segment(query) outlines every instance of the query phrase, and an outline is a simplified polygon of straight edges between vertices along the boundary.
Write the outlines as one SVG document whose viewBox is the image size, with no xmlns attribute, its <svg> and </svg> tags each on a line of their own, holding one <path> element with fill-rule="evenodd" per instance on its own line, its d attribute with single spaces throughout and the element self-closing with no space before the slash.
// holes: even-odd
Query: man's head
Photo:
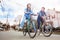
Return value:
<svg viewBox="0 0 60 40">
<path fill-rule="evenodd" d="M 45 7 L 43 7 L 42 6 L 41 11 L 45 11 Z"/>
<path fill-rule="evenodd" d="M 28 10 L 29 9 L 31 9 L 31 4 L 29 2 L 27 5 Z"/>
</svg>

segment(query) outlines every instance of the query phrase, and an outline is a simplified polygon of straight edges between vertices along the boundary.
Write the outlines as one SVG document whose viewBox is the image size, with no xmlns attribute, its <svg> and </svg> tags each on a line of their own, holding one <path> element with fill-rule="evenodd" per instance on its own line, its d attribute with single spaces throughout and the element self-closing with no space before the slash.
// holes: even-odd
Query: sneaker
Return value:
<svg viewBox="0 0 60 40">
<path fill-rule="evenodd" d="M 23 28 L 21 27 L 19 27 L 18 31 L 22 31 Z"/>
<path fill-rule="evenodd" d="M 40 31 L 38 28 L 38 33 Z"/>
<path fill-rule="evenodd" d="M 19 27 L 19 29 L 24 29 L 21 27 Z"/>
</svg>

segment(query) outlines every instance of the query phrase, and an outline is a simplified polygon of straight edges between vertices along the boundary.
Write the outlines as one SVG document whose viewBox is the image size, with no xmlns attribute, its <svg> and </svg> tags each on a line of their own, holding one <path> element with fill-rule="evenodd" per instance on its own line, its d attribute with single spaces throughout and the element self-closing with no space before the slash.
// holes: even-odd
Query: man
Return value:
<svg viewBox="0 0 60 40">
<path fill-rule="evenodd" d="M 40 26 L 40 22 L 44 23 L 42 22 L 44 22 L 44 18 L 46 17 L 43 16 L 46 16 L 45 12 L 45 8 L 43 7 L 42 6 L 41 11 L 38 12 L 38 16 L 37 20 L 38 24 L 38 30 Z"/>
<path fill-rule="evenodd" d="M 22 29 L 24 25 L 24 23 L 26 19 L 30 19 L 30 15 L 33 13 L 31 9 L 31 4 L 29 3 L 28 2 L 27 7 L 24 12 L 25 13 L 20 25 L 20 29 Z"/>
</svg>

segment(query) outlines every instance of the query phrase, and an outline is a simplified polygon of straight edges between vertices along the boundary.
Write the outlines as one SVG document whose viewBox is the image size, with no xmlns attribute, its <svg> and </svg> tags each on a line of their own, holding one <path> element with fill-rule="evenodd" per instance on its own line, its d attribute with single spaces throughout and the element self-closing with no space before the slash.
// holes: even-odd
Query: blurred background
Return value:
<svg viewBox="0 0 60 40">
<path fill-rule="evenodd" d="M 41 7 L 44 6 L 46 10 L 45 10 L 47 12 L 48 9 L 50 9 L 50 12 L 53 10 L 54 7 L 58 14 L 58 15 L 55 16 L 58 16 L 58 19 L 55 22 L 60 25 L 60 23 L 58 19 L 60 19 L 60 15 L 59 15 L 60 14 L 60 0 L 0 0 L 1 2 L 0 2 L 0 20 L 1 22 L 6 23 L 7 21 L 12 25 L 14 22 L 13 21 L 18 16 L 20 15 L 23 16 L 24 15 L 24 9 L 26 8 L 27 3 L 31 3 L 32 4 L 32 9 L 34 13 L 37 13 L 38 11 L 40 11 Z M 52 14 L 52 13 L 51 13 Z M 59 16 L 58 15 L 59 15 Z M 22 19 L 22 18 L 21 19 Z M 59 22 L 59 23 L 58 22 Z"/>
<path fill-rule="evenodd" d="M 60 39 L 60 0 L 0 0 L 0 24 L 2 23 L 3 25 L 6 25 L 2 27 L 5 28 L 6 27 L 7 30 L 9 30 L 10 29 L 10 27 L 14 27 L 15 29 L 16 25 L 13 24 L 17 24 L 19 21 L 18 20 L 21 19 L 22 20 L 22 18 L 24 16 L 24 10 L 26 8 L 26 6 L 28 3 L 31 3 L 32 6 L 31 6 L 34 13 L 37 14 L 37 12 L 39 12 L 41 10 L 41 7 L 45 7 L 45 12 L 48 14 L 49 13 L 52 17 L 55 17 L 51 19 L 53 21 L 53 26 L 54 28 L 57 28 L 56 30 L 55 29 L 53 33 L 52 36 L 49 37 L 45 37 L 41 35 L 39 37 L 36 37 L 37 38 L 31 39 L 31 38 L 30 39 L 28 35 L 25 36 L 22 36 L 24 34 L 21 32 L 20 31 L 17 31 L 16 30 L 14 31 L 15 30 L 5 31 L 5 29 L 2 29 L 2 31 L 0 31 L 0 40 L 40 40 L 41 39 L 41 40 L 59 40 Z M 35 19 L 37 19 L 37 16 L 34 16 Z M 13 21 L 17 19 L 17 22 Z M 59 29 L 57 32 L 56 30 Z M 9 24 L 7 25 L 7 24 Z M 0 25 L 0 26 L 2 26 Z M 1 29 L 1 28 L 0 28 Z M 17 28 L 18 29 L 18 28 Z M 3 32 L 2 32 L 3 31 Z"/>
</svg>

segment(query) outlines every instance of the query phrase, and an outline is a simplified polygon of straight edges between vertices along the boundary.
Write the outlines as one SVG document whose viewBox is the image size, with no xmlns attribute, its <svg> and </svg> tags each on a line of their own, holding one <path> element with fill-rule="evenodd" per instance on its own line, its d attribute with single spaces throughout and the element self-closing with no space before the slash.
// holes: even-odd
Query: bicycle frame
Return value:
<svg viewBox="0 0 60 40">
<path fill-rule="evenodd" d="M 44 21 L 42 25 L 42 22 L 40 22 L 40 27 L 39 28 L 40 30 L 38 35 L 40 35 L 41 31 L 45 37 L 49 37 L 52 33 L 52 27 L 53 27 L 51 23 L 53 22 L 50 21 Z M 44 30 L 45 26 L 46 27 L 49 26 L 50 29 L 50 31 L 49 35 L 45 35 Z M 51 25 L 49 25 L 49 24 L 50 24 Z M 46 30 L 47 30 L 48 29 L 46 29 Z"/>
<path fill-rule="evenodd" d="M 36 29 L 35 31 L 36 27 L 34 24 L 36 23 L 32 22 L 31 18 L 29 19 L 27 19 L 26 26 L 26 28 L 23 27 L 23 33 L 25 37 L 26 35 L 26 31 L 25 31 L 26 29 L 28 33 L 30 37 L 30 38 L 34 38 L 36 35 L 37 31 Z M 34 35 L 32 37 L 31 33 L 34 32 Z"/>
</svg>

